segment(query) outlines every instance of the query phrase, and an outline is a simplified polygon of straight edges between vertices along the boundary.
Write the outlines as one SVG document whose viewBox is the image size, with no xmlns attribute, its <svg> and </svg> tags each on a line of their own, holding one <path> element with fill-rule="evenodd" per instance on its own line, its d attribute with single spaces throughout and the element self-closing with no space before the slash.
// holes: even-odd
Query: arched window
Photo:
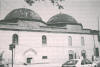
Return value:
<svg viewBox="0 0 100 67">
<path fill-rule="evenodd" d="M 47 44 L 47 40 L 46 35 L 43 35 L 42 38 L 42 44 Z"/>
<path fill-rule="evenodd" d="M 70 35 L 68 38 L 68 45 L 71 46 L 72 46 L 72 37 Z"/>
<path fill-rule="evenodd" d="M 85 37 L 81 37 L 81 45 L 84 46 L 85 45 L 84 38 Z"/>
<path fill-rule="evenodd" d="M 12 38 L 12 43 L 14 44 L 18 44 L 18 35 L 16 34 L 14 34 Z"/>
</svg>

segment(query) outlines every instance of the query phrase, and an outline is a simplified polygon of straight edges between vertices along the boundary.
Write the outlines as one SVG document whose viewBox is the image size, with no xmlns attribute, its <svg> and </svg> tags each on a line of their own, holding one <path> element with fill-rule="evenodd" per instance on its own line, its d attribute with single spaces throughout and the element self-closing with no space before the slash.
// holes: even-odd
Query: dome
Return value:
<svg viewBox="0 0 100 67">
<path fill-rule="evenodd" d="M 29 9 L 25 8 L 19 8 L 17 9 L 12 10 L 9 14 L 8 12 L 8 14 L 5 18 L 4 20 L 13 20 L 17 19 L 30 20 L 37 20 L 42 21 L 41 17 L 36 13 L 33 11 Z"/>
<path fill-rule="evenodd" d="M 48 20 L 47 23 L 48 24 L 58 24 L 62 23 L 69 24 L 77 24 L 77 22 L 72 16 L 65 14 L 60 13 L 60 14 L 55 15 Z"/>
</svg>

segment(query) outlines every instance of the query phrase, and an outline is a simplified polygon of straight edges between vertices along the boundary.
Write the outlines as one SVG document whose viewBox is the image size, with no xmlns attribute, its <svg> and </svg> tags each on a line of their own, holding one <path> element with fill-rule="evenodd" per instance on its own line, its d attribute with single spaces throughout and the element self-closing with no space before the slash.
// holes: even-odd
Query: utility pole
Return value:
<svg viewBox="0 0 100 67">
<path fill-rule="evenodd" d="M 12 67 L 13 67 L 13 61 L 14 63 L 13 59 L 14 61 L 13 55 L 14 57 L 13 53 L 14 54 L 13 52 L 15 47 L 15 44 L 11 44 L 10 46 L 9 44 L 9 48 L 12 52 Z"/>
<path fill-rule="evenodd" d="M 98 17 L 98 32 L 99 30 L 99 15 Z"/>
<path fill-rule="evenodd" d="M 13 67 L 13 48 L 12 50 L 12 67 Z"/>
<path fill-rule="evenodd" d="M 98 17 L 98 41 L 100 41 L 100 34 L 99 23 L 99 15 Z"/>
</svg>

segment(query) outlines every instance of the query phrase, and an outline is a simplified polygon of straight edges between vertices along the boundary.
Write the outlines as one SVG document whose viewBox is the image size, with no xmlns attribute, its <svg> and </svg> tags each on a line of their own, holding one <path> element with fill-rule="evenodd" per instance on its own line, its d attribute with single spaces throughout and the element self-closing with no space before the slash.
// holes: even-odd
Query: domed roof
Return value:
<svg viewBox="0 0 100 67">
<path fill-rule="evenodd" d="M 66 23 L 77 24 L 77 22 L 72 16 L 65 14 L 60 13 L 60 14 L 55 15 L 48 20 L 47 23 L 48 24 L 53 24 Z"/>
<path fill-rule="evenodd" d="M 17 9 L 12 10 L 9 14 L 8 12 L 8 14 L 5 18 L 5 20 L 10 20 L 19 19 L 32 20 L 42 20 L 40 16 L 38 14 L 31 10 L 26 8 L 19 8 Z"/>
</svg>

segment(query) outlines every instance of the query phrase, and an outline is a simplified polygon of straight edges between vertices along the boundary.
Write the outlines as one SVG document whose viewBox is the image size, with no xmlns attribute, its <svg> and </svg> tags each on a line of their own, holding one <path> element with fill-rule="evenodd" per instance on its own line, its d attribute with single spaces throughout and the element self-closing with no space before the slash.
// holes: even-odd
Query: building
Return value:
<svg viewBox="0 0 100 67">
<path fill-rule="evenodd" d="M 8 14 L 4 19 L 0 21 L 0 48 L 1 54 L 3 51 L 3 59 L 5 59 L 5 63 L 11 63 L 12 57 L 12 55 L 10 45 L 13 44 L 15 45 L 14 52 L 14 64 L 26 65 L 27 64 L 34 64 L 34 63 L 38 64 L 49 63 L 47 64 L 57 63 L 61 64 L 65 62 L 66 60 L 76 58 L 88 58 L 92 60 L 93 57 L 99 57 L 100 51 L 100 46 L 98 38 L 98 31 L 96 31 L 89 29 L 84 29 L 81 23 L 79 23 L 71 16 L 67 14 L 60 13 L 50 18 L 47 23 L 43 21 L 42 20 L 42 19 L 38 14 L 31 10 L 26 8 L 17 8 L 19 9 L 15 9 Z"/>
</svg>

